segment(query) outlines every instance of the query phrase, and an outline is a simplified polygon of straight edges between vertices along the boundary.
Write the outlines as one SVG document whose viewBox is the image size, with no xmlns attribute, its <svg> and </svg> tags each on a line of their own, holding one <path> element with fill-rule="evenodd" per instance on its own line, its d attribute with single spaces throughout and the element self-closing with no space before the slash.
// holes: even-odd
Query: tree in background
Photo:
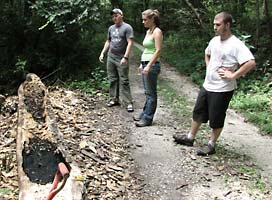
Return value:
<svg viewBox="0 0 272 200">
<path fill-rule="evenodd" d="M 244 41 L 256 56 L 258 62 L 258 66 L 252 74 L 258 79 L 263 79 L 265 73 L 265 81 L 271 81 L 272 72 L 271 63 L 272 55 L 271 51 L 272 31 L 272 4 L 267 0 L 230 0 L 180 0 L 176 1 L 172 0 L 157 0 L 139 1 L 131 0 L 129 1 L 122 1 L 122 5 L 125 13 L 129 13 L 129 19 L 134 28 L 142 34 L 143 29 L 138 28 L 141 23 L 140 14 L 145 8 L 158 9 L 161 14 L 161 27 L 164 32 L 164 48 L 166 48 L 167 55 L 163 55 L 167 61 L 175 66 L 183 73 L 190 76 L 194 81 L 203 80 L 204 72 L 205 69 L 203 55 L 204 49 L 210 38 L 214 35 L 213 28 L 213 18 L 216 13 L 225 10 L 233 14 L 235 20 L 234 27 L 234 33 Z M 249 75 L 247 78 L 251 78 Z"/>
<path fill-rule="evenodd" d="M 254 51 L 258 64 L 254 76 L 265 77 L 265 81 L 271 81 L 272 33 L 272 3 L 268 0 L 149 0 L 34 0 L 0 1 L 0 71 L 0 93 L 6 92 L 6 87 L 10 86 L 14 88 L 20 83 L 27 72 L 34 72 L 42 77 L 68 79 L 76 75 L 82 78 L 98 64 L 97 58 L 105 37 L 105 32 L 111 21 L 109 11 L 116 6 L 124 10 L 125 20 L 132 25 L 136 33 L 136 37 L 141 41 L 145 31 L 142 25 L 141 12 L 148 8 L 160 10 L 161 28 L 164 33 L 164 47 L 168 53 L 164 55 L 165 60 L 196 81 L 203 80 L 203 73 L 205 69 L 203 59 L 203 51 L 209 40 L 213 35 L 212 29 L 213 17 L 219 11 L 226 10 L 233 14 L 235 21 L 234 32 Z"/>
<path fill-rule="evenodd" d="M 97 22 L 100 16 L 99 0 L 72 0 L 68 1 L 64 0 L 35 0 L 29 1 L 25 0 L 17 0 L 13 1 L 0 1 L 0 8 L 1 15 L 0 20 L 1 29 L 0 34 L 0 46 L 1 50 L 0 54 L 0 68 L 1 72 L 0 79 L 0 93 L 12 92 L 11 88 L 16 90 L 18 86 L 23 79 L 25 74 L 29 72 L 37 73 L 40 77 L 47 77 L 51 74 L 55 74 L 60 78 L 66 79 L 75 74 L 81 73 L 81 75 L 92 68 L 95 64 L 96 53 L 92 52 L 97 49 L 94 36 L 99 29 L 97 26 Z M 6 87 L 8 82 L 11 87 Z"/>
</svg>

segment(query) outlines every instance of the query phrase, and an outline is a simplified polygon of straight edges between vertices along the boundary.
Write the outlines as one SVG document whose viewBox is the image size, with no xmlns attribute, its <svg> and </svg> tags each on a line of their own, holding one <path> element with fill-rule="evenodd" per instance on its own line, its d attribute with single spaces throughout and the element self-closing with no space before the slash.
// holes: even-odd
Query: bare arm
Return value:
<svg viewBox="0 0 272 200">
<path fill-rule="evenodd" d="M 243 63 L 239 69 L 233 73 L 233 79 L 236 79 L 246 74 L 253 68 L 256 66 L 255 60 L 250 60 L 245 63 Z"/>
<path fill-rule="evenodd" d="M 102 64 L 104 61 L 103 62 L 104 57 L 104 54 L 108 51 L 110 43 L 111 42 L 107 39 L 105 43 L 103 48 L 99 57 L 99 60 Z"/>
<path fill-rule="evenodd" d="M 130 39 L 127 39 L 128 44 L 126 50 L 126 51 L 123 58 L 122 57 L 121 64 L 126 64 L 128 62 L 128 58 L 133 46 L 134 41 L 133 38 L 128 38 Z"/>
<path fill-rule="evenodd" d="M 155 62 L 156 62 L 159 57 L 161 53 L 162 45 L 163 36 L 162 31 L 158 28 L 157 27 L 154 31 L 153 35 L 155 43 L 155 46 L 156 50 L 151 59 L 148 63 L 146 67 L 144 69 L 143 73 L 146 74 L 147 74 L 150 69 Z"/>
<path fill-rule="evenodd" d="M 236 71 L 234 72 L 227 70 L 223 70 L 218 74 L 222 77 L 221 78 L 234 80 L 237 79 L 242 76 L 246 74 L 253 68 L 256 66 L 255 60 L 250 60 L 242 64 L 240 68 Z"/>
</svg>

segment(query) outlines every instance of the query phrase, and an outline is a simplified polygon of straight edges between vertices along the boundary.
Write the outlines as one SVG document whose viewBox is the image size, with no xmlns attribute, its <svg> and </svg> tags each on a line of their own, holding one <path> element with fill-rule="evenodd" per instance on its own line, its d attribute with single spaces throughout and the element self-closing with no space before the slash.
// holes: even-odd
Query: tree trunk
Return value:
<svg viewBox="0 0 272 200">
<path fill-rule="evenodd" d="M 256 40 L 255 38 L 255 42 L 254 46 L 257 47 L 258 47 L 259 39 L 260 22 L 260 1 L 258 0 L 256 0 L 256 29 L 255 36 Z"/>
<path fill-rule="evenodd" d="M 46 87 L 35 74 L 28 74 L 24 83 L 19 87 L 18 94 L 19 99 L 18 108 L 18 120 L 16 144 L 17 163 L 18 169 L 19 193 L 19 200 L 42 200 L 49 194 L 52 187 L 52 182 L 61 162 L 62 169 L 66 169 L 62 182 L 67 179 L 65 186 L 54 198 L 56 200 L 81 200 L 83 197 L 83 182 L 77 181 L 76 182 L 75 177 L 82 176 L 80 170 L 75 163 L 72 158 L 64 148 L 62 136 L 58 130 L 52 111 L 52 107 Z"/>
<path fill-rule="evenodd" d="M 192 11 L 195 16 L 195 17 L 197 20 L 198 25 L 204 30 L 206 31 L 206 29 L 204 25 L 203 26 L 203 22 L 200 16 L 200 15 L 195 7 L 191 4 L 189 0 L 184 0 L 184 1 L 186 4 Z"/>
<path fill-rule="evenodd" d="M 269 11 L 269 0 L 264 0 L 264 10 L 267 21 L 268 34 L 270 39 L 270 45 L 272 48 L 272 21 Z"/>
</svg>

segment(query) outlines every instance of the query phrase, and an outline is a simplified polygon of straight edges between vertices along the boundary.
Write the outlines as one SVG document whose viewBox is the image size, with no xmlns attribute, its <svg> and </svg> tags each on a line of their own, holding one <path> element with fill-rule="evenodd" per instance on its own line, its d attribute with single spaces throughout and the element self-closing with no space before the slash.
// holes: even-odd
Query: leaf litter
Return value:
<svg viewBox="0 0 272 200">
<path fill-rule="evenodd" d="M 72 156 L 79 165 L 83 175 L 82 177 L 75 177 L 79 181 L 83 181 L 86 187 L 85 194 L 85 199 L 109 199 L 107 200 L 126 199 L 137 200 L 141 199 L 141 180 L 135 169 L 134 162 L 129 153 L 129 145 L 126 137 L 127 131 L 121 124 L 122 119 L 115 115 L 113 120 L 113 112 L 104 106 L 104 100 L 102 95 L 89 96 L 79 91 L 73 91 L 59 87 L 51 87 L 49 94 L 59 131 L 63 134 L 64 143 Z M 16 160 L 16 147 L 17 107 L 18 101 L 17 97 L 8 97 L 4 102 L 1 108 L 0 125 L 0 199 L 10 200 L 14 200 L 18 199 L 18 188 Z"/>
</svg>

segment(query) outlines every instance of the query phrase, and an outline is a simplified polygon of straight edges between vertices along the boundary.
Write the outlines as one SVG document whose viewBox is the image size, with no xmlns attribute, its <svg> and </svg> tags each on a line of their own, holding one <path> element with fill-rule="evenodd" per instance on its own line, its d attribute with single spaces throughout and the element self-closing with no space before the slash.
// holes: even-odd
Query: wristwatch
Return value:
<svg viewBox="0 0 272 200">
<path fill-rule="evenodd" d="M 128 57 L 122 57 L 127 60 L 128 60 Z"/>
</svg>

